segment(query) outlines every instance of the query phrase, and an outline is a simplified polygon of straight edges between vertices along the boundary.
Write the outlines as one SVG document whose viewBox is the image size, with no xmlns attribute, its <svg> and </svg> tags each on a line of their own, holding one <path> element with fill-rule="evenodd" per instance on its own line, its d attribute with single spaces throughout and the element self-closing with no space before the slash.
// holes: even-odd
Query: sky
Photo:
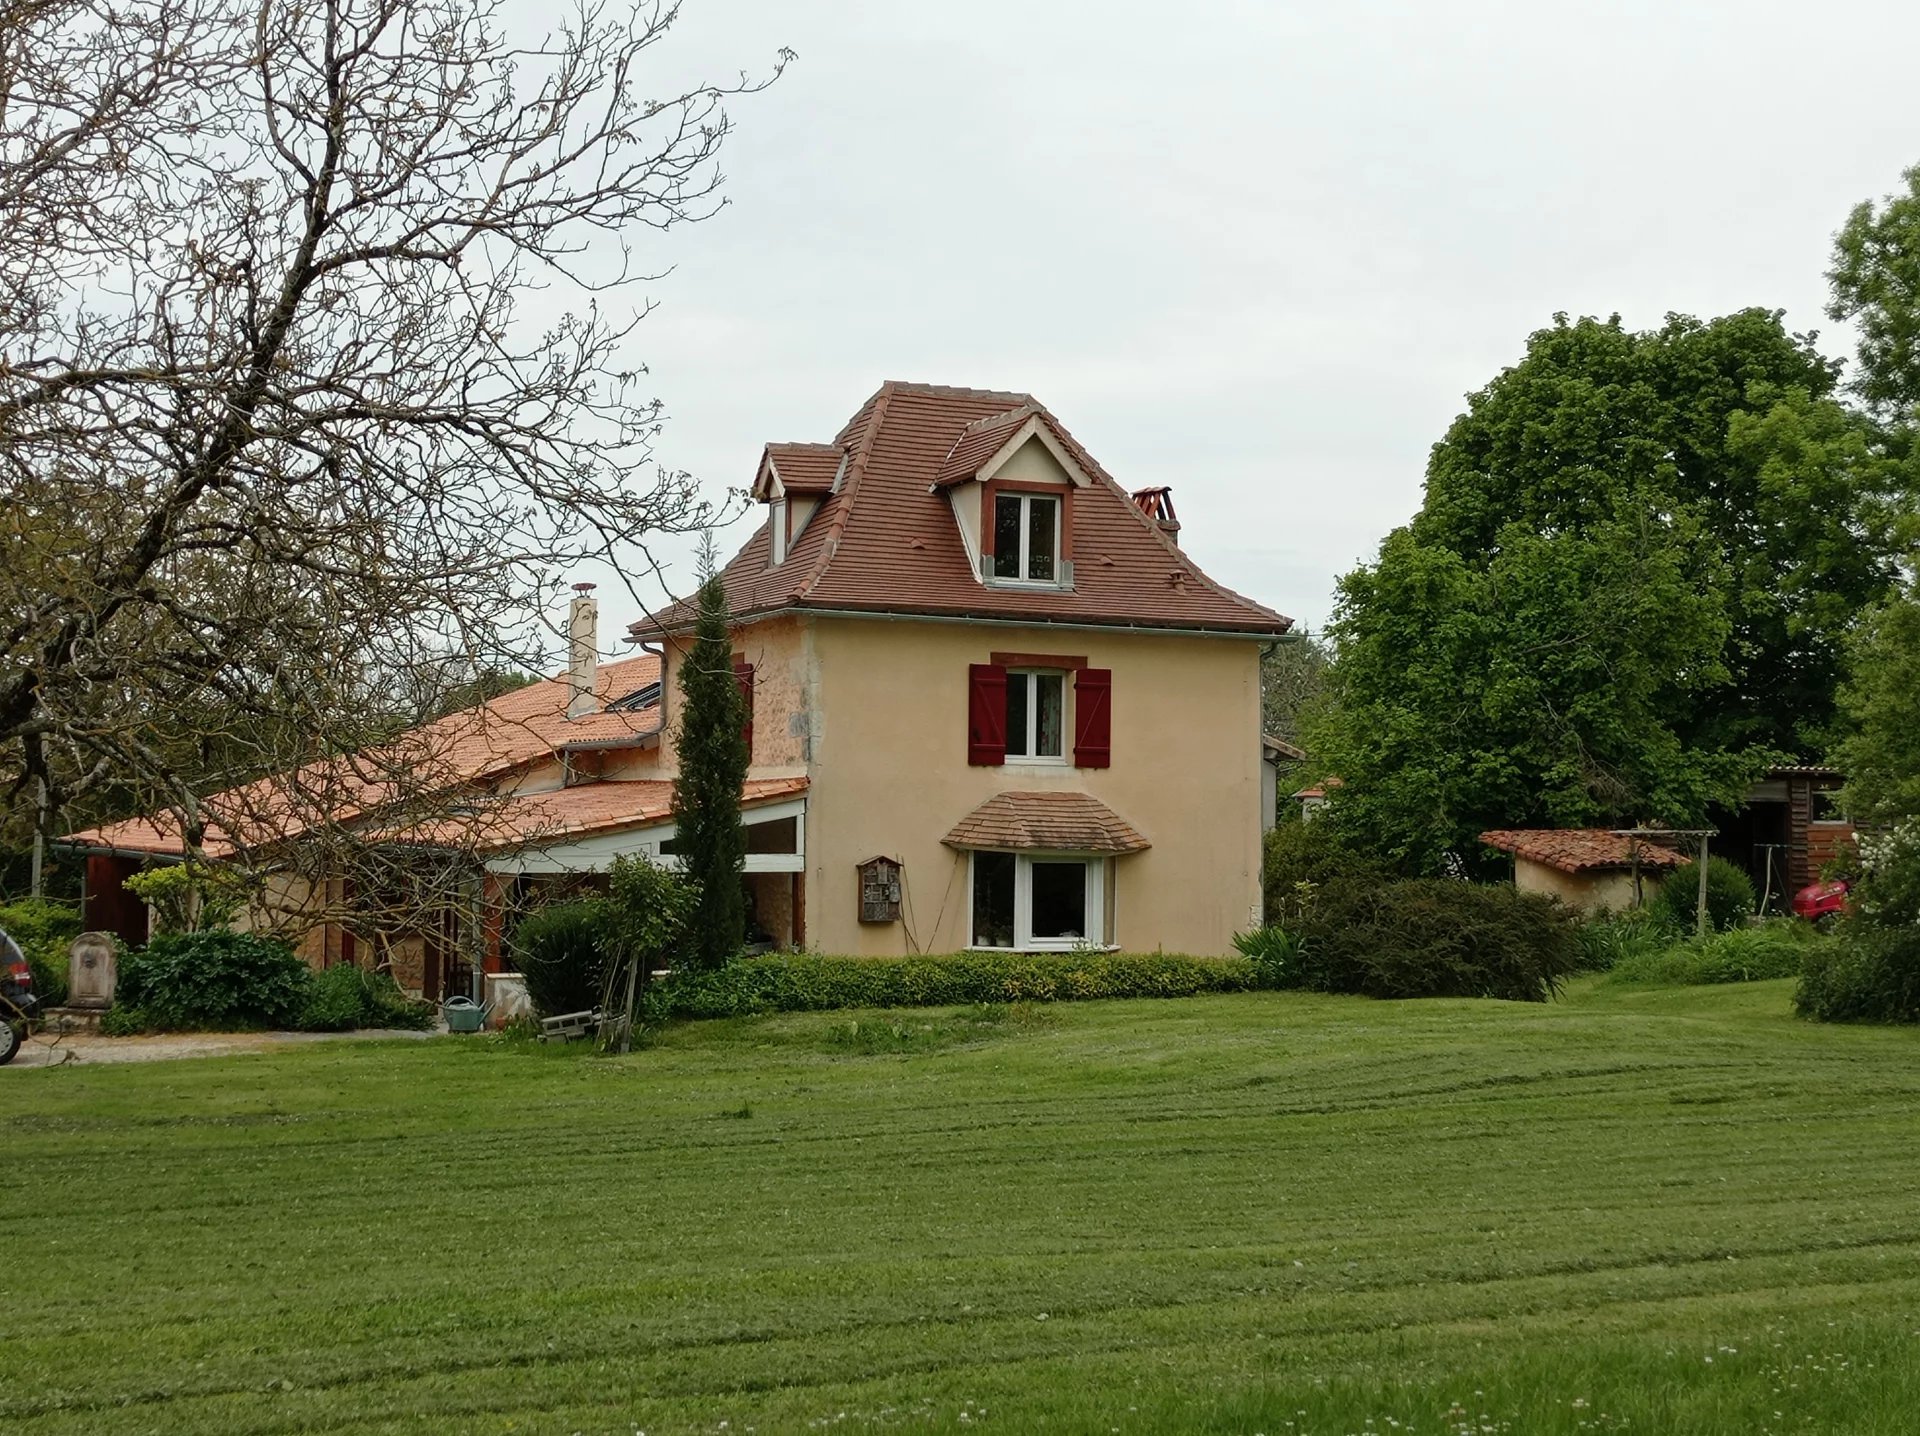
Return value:
<svg viewBox="0 0 1920 1436">
<path fill-rule="evenodd" d="M 655 458 L 696 475 L 712 498 L 747 486 L 765 441 L 827 440 L 884 379 L 1032 391 L 1127 488 L 1171 485 L 1187 549 L 1211 576 L 1317 630 L 1328 618 L 1336 581 L 1418 508 L 1426 454 L 1456 414 L 1559 310 L 1654 326 L 1670 311 L 1709 316 L 1756 304 L 1777 309 L 1839 356 L 1851 343 L 1823 314 L 1831 237 L 1856 202 L 1887 193 L 1920 157 L 1920 7 L 1907 3 L 1552 3 L 1193 0 L 1182 6 L 1072 0 L 971 0 L 966 6 L 851 0 L 691 0 L 657 58 L 660 82 L 767 70 L 782 45 L 799 56 L 769 91 L 733 102 L 722 213 L 639 246 L 655 305 L 633 341 L 668 418 Z M 629 597 L 602 584 L 603 642 L 639 615 Z M 692 543 L 663 544 L 673 591 L 690 587 Z M 718 536 L 729 555 L 763 516 L 756 508 Z"/>
</svg>

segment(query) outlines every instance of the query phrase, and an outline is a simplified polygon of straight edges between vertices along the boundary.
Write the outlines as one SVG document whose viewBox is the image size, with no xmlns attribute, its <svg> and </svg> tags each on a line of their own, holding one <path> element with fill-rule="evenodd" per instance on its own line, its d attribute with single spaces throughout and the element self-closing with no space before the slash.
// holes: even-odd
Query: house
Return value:
<svg viewBox="0 0 1920 1436">
<path fill-rule="evenodd" d="M 1480 834 L 1480 842 L 1513 856 L 1515 886 L 1521 891 L 1546 893 L 1584 912 L 1613 912 L 1638 906 L 1654 885 L 1688 858 L 1668 846 L 1617 834 L 1607 829 L 1493 830 Z"/>
<path fill-rule="evenodd" d="M 735 622 L 736 662 L 753 695 L 753 778 L 804 780 L 804 873 L 784 900 L 805 913 L 805 942 L 826 951 L 868 954 L 948 951 L 971 946 L 1031 950 L 1092 945 L 1220 953 L 1259 916 L 1263 778 L 1259 659 L 1291 621 L 1212 582 L 1182 549 L 1168 491 L 1126 492 L 1033 396 L 889 382 L 829 442 L 768 444 L 751 486 L 768 519 L 721 574 Z M 688 602 L 634 626 L 633 636 L 662 654 L 666 731 L 674 728 L 675 672 L 689 642 L 695 610 Z M 783 894 L 762 878 L 756 907 L 782 938 Z M 868 902 L 876 870 L 898 901 Z"/>
<path fill-rule="evenodd" d="M 1168 491 L 1129 495 L 1031 395 L 889 382 L 829 442 L 767 444 L 751 485 L 766 518 L 721 575 L 733 617 L 734 670 L 748 701 L 745 876 L 756 930 L 774 943 L 854 954 L 1121 946 L 1219 954 L 1260 915 L 1260 839 L 1280 751 L 1260 731 L 1260 657 L 1291 621 L 1212 582 L 1181 549 Z M 206 854 L 287 855 L 254 922 L 296 926 L 309 961 L 379 960 L 428 998 L 464 988 L 474 969 L 500 970 L 513 911 L 556 888 L 591 880 L 628 852 L 673 864 L 678 667 L 690 648 L 695 606 L 681 602 L 631 628 L 641 656 L 600 665 L 592 594 L 582 585 L 571 610 L 569 671 L 414 731 L 383 750 L 279 776 L 207 800 Z M 298 854 L 311 835 L 344 824 L 387 846 L 460 858 L 468 868 L 446 880 L 445 920 L 390 932 L 369 912 L 376 896 Z M 136 934 L 120 879 L 143 862 L 178 859 L 184 847 L 170 818 L 107 824 L 67 840 L 88 852 L 88 925 Z"/>
</svg>

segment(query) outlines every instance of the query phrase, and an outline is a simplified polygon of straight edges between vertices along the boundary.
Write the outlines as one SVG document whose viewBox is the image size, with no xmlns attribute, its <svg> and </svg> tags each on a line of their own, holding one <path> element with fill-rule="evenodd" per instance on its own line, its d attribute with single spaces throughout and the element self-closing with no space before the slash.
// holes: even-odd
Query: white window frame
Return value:
<svg viewBox="0 0 1920 1436">
<path fill-rule="evenodd" d="M 1044 588 L 1060 588 L 1064 560 L 1061 552 L 1065 503 L 1063 494 L 1038 493 L 1023 491 L 1003 491 L 994 495 L 994 514 L 984 516 L 997 544 L 997 507 L 1001 500 L 1018 500 L 1020 507 L 1017 577 L 1000 576 L 989 563 L 986 581 L 993 585 Z M 1044 579 L 1027 578 L 1030 544 L 1030 503 L 1036 499 L 1050 501 L 1054 507 L 1053 575 Z M 998 561 L 999 553 L 997 548 L 993 560 Z"/>
<path fill-rule="evenodd" d="M 1027 753 L 1017 754 L 1009 750 L 1003 756 L 1004 765 L 1064 767 L 1068 761 L 1071 725 L 1070 703 L 1072 687 L 1068 670 L 1045 668 L 1011 668 L 1006 671 L 1009 686 L 1018 680 L 1027 682 L 1026 732 L 1024 736 Z M 1038 729 L 1037 685 L 1030 680 L 1041 675 L 1058 677 L 1061 688 L 1061 706 L 1060 753 L 1053 755 L 1036 754 Z"/>
<path fill-rule="evenodd" d="M 1106 929 L 1109 906 L 1113 908 L 1116 929 L 1118 924 L 1117 892 L 1109 905 L 1110 863 L 1107 855 L 1069 852 L 1015 851 L 1013 948 L 983 947 L 976 945 L 973 924 L 977 850 L 969 852 L 966 907 L 969 950 L 991 952 L 1062 952 L 1085 948 L 1107 951 L 1118 950 Z M 1035 862 L 1076 862 L 1085 866 L 1087 931 L 1081 938 L 1035 938 L 1032 931 L 1032 867 Z"/>
<path fill-rule="evenodd" d="M 776 566 L 783 564 L 787 557 L 789 517 L 788 500 L 783 497 L 771 506 L 771 565 Z"/>
</svg>

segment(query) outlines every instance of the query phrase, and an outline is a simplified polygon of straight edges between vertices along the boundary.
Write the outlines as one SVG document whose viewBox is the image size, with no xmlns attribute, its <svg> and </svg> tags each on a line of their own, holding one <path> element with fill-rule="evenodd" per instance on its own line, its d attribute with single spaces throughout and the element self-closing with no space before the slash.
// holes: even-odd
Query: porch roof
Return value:
<svg viewBox="0 0 1920 1436">
<path fill-rule="evenodd" d="M 1145 850 L 1151 844 L 1129 823 L 1089 794 L 1066 791 L 1000 792 L 969 813 L 944 837 L 943 842 L 958 849 L 1023 850 L 1122 854 Z"/>
</svg>

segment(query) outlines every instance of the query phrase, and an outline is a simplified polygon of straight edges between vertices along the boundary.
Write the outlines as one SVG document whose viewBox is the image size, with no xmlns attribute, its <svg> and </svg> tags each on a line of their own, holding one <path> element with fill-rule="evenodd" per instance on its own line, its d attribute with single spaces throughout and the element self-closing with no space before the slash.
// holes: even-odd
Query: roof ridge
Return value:
<svg viewBox="0 0 1920 1436">
<path fill-rule="evenodd" d="M 932 397 L 965 398 L 987 400 L 1011 400 L 1011 408 L 1023 403 L 1036 402 L 1031 394 L 1023 391 L 1014 391 L 972 388 L 963 386 L 945 385 L 921 381 L 889 380 L 883 383 L 881 392 L 910 393 Z"/>
<path fill-rule="evenodd" d="M 872 411 L 859 441 L 846 461 L 845 477 L 838 495 L 840 502 L 820 545 L 819 556 L 812 571 L 793 587 L 793 602 L 803 602 L 830 567 L 846 529 L 848 519 L 854 508 L 865 469 L 896 388 L 891 382 L 884 384 L 872 401 Z"/>
</svg>

